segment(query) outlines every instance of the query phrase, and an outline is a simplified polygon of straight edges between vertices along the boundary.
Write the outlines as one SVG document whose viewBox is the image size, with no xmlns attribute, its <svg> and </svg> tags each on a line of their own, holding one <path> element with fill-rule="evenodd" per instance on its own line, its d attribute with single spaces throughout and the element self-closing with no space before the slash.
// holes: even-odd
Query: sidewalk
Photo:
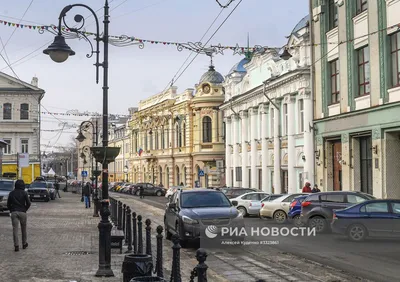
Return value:
<svg viewBox="0 0 400 282">
<path fill-rule="evenodd" d="M 93 277 L 98 267 L 98 226 L 99 218 L 93 218 L 93 209 L 85 209 L 83 203 L 80 202 L 80 195 L 60 192 L 62 198 L 47 203 L 43 202 L 33 202 L 31 208 L 28 212 L 28 249 L 15 252 L 13 246 L 11 221 L 8 214 L 0 215 L 0 281 L 15 282 L 68 282 L 72 281 L 81 282 L 95 282 L 102 281 L 113 282 L 122 281 L 121 267 L 124 256 L 117 254 L 118 250 L 112 250 L 112 268 L 116 277 L 108 278 Z M 89 254 L 79 254 L 85 251 Z"/>
</svg>

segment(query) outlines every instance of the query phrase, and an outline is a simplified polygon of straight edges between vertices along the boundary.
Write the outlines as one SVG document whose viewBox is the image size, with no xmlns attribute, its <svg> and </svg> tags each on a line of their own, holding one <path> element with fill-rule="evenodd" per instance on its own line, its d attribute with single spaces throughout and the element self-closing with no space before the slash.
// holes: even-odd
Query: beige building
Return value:
<svg viewBox="0 0 400 282">
<path fill-rule="evenodd" d="M 223 136 L 222 115 L 218 108 L 224 100 L 224 94 L 222 89 L 223 77 L 211 66 L 208 72 L 203 75 L 195 89 L 188 89 L 181 93 L 177 94 L 177 87 L 171 87 L 165 91 L 140 102 L 138 111 L 133 114 L 129 126 L 131 133 L 132 152 L 129 166 L 132 182 L 149 182 L 155 184 L 162 184 L 166 187 L 182 184 L 192 186 L 218 186 L 224 183 L 221 173 L 216 167 L 224 158 L 224 143 Z"/>
<path fill-rule="evenodd" d="M 315 95 L 314 128 L 316 139 L 316 179 L 324 191 L 339 190 L 351 190 L 367 192 L 377 197 L 400 198 L 399 184 L 400 180 L 399 168 L 400 164 L 400 119 L 398 114 L 400 110 L 400 35 L 398 26 L 400 22 L 400 0 L 338 0 L 322 1 L 313 0 L 312 4 L 314 52 L 315 71 L 314 88 Z"/>
</svg>

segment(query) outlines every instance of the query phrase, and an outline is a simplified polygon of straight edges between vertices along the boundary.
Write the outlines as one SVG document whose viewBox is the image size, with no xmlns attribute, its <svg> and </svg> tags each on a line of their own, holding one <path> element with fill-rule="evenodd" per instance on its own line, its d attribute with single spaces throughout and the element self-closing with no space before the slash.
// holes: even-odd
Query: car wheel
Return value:
<svg viewBox="0 0 400 282">
<path fill-rule="evenodd" d="M 136 196 L 140 196 L 140 191 L 136 191 L 135 194 Z"/>
<path fill-rule="evenodd" d="M 238 207 L 237 209 L 239 212 L 240 213 L 244 216 L 243 217 L 247 216 L 247 211 L 245 207 Z"/>
<path fill-rule="evenodd" d="M 277 211 L 273 214 L 273 218 L 276 223 L 282 224 L 286 222 L 287 218 L 287 216 L 285 212 L 283 211 L 279 210 Z"/>
<path fill-rule="evenodd" d="M 156 196 L 162 196 L 162 192 L 161 191 L 157 191 L 156 194 Z"/>
<path fill-rule="evenodd" d="M 347 236 L 353 241 L 359 242 L 364 240 L 367 236 L 367 231 L 365 227 L 363 225 L 359 224 L 354 224 L 350 226 L 347 231 Z"/>
<path fill-rule="evenodd" d="M 294 225 L 298 227 L 300 227 L 304 226 L 304 225 L 301 220 L 300 217 L 299 213 L 298 215 L 296 215 L 292 218 L 293 222 Z"/>
<path fill-rule="evenodd" d="M 311 218 L 310 218 L 308 223 L 308 227 L 313 228 L 315 228 L 315 231 L 318 233 L 322 233 L 326 231 L 327 227 L 326 221 L 325 218 L 324 218 L 320 216 L 316 216 Z"/>
<path fill-rule="evenodd" d="M 180 240 L 180 244 L 182 248 L 185 248 L 187 244 L 187 241 L 183 239 L 182 240 L 181 232 L 179 224 L 180 223 L 176 223 L 175 227 L 175 231 L 178 236 L 179 236 Z"/>
</svg>

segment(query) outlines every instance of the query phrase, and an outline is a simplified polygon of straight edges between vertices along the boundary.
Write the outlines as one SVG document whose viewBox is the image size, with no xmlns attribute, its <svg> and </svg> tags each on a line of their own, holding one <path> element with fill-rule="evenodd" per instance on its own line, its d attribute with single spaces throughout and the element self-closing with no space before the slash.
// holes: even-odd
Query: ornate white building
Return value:
<svg viewBox="0 0 400 282">
<path fill-rule="evenodd" d="M 308 20 L 308 15 L 296 25 L 290 36 L 286 47 L 292 55 L 291 59 L 285 60 L 280 57 L 282 50 L 272 49 L 264 50 L 248 55 L 232 68 L 225 80 L 225 101 L 221 108 L 224 112 L 226 139 L 226 162 L 225 166 L 227 186 L 259 189 L 270 193 L 297 192 L 302 188 L 304 181 L 309 179 L 313 183 L 314 175 L 314 139 L 311 131 L 312 125 L 312 102 L 309 97 L 310 87 L 310 77 L 309 73 L 310 55 Z"/>
</svg>

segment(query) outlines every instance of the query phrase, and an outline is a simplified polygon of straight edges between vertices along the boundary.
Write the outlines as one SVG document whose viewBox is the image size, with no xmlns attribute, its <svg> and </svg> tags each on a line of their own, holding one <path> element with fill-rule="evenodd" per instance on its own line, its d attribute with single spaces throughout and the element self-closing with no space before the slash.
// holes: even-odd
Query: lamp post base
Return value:
<svg viewBox="0 0 400 282">
<path fill-rule="evenodd" d="M 93 217 L 99 217 L 99 200 L 97 195 L 95 193 L 93 200 L 94 210 Z"/>
<path fill-rule="evenodd" d="M 101 208 L 100 210 L 101 220 L 98 225 L 99 233 L 99 267 L 95 275 L 97 277 L 113 277 L 114 274 L 111 268 L 111 233 L 112 225 L 109 220 L 110 213 L 108 200 L 104 201 L 101 201 Z"/>
</svg>

